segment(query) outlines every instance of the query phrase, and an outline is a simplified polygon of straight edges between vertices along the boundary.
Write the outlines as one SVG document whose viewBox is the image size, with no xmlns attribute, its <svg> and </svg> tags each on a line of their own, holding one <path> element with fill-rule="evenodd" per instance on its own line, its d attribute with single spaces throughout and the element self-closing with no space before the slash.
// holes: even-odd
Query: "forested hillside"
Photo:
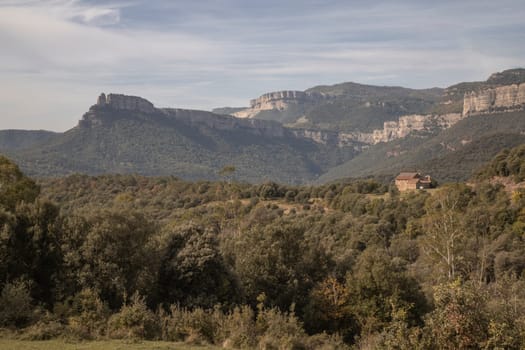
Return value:
<svg viewBox="0 0 525 350">
<path fill-rule="evenodd" d="M 525 263 L 525 190 L 519 188 L 510 193 L 502 186 L 480 181 L 471 186 L 459 183 L 432 190 L 400 193 L 393 187 L 370 180 L 334 183 L 321 186 L 287 186 L 269 182 L 258 185 L 238 183 L 229 180 L 190 182 L 171 177 L 146 177 L 130 175 L 72 176 L 36 182 L 23 175 L 13 162 L 0 157 L 0 326 L 27 340 L 63 337 L 70 339 L 157 339 L 215 344 L 229 348 L 332 349 L 521 349 L 525 344 L 525 282 L 523 278 Z M 507 151 L 508 159 L 523 158 L 522 150 Z M 494 162 L 502 163 L 502 154 Z"/>
<path fill-rule="evenodd" d="M 216 109 L 216 113 L 232 113 L 238 117 L 204 111 L 173 108 L 158 108 L 145 98 L 112 93 L 100 95 L 79 121 L 78 125 L 63 133 L 39 131 L 10 130 L 0 131 L 0 152 L 15 160 L 24 172 L 33 177 L 63 176 L 78 173 L 93 175 L 104 174 L 137 174 L 149 176 L 175 176 L 190 180 L 221 180 L 220 169 L 234 166 L 231 180 L 259 183 L 271 181 L 296 185 L 316 183 L 320 184 L 344 178 L 379 176 L 392 178 L 399 172 L 413 169 L 429 173 L 440 182 L 467 180 L 477 169 L 505 148 L 511 148 L 525 142 L 525 69 L 512 69 L 491 75 L 486 81 L 462 83 L 443 89 L 436 88 L 416 90 L 399 87 L 377 86 L 349 83 L 315 87 L 304 91 L 281 91 L 264 94 L 251 102 L 251 107 L 246 109 L 226 108 Z"/>
<path fill-rule="evenodd" d="M 141 174 L 151 176 L 173 175 L 188 179 L 221 180 L 220 170 L 224 167 L 234 165 L 236 170 L 231 177 L 244 181 L 261 182 L 269 180 L 295 184 L 309 182 L 335 165 L 350 159 L 359 151 L 353 144 L 342 147 L 315 142 L 307 138 L 295 137 L 278 123 L 272 122 L 241 120 L 228 116 L 215 115 L 208 112 L 185 110 L 164 110 L 154 109 L 146 111 L 135 109 L 130 110 L 108 105 L 102 106 L 94 105 L 84 116 L 78 126 L 59 134 L 48 133 L 47 142 L 35 142 L 39 132 L 14 131 L 10 133 L 0 131 L 0 150 L 18 161 L 20 167 L 31 175 L 41 177 L 80 173 L 93 175 L 111 173 Z M 125 96 L 127 103 L 149 102 L 139 98 Z M 14 133 L 25 142 L 15 142 L 9 136 Z"/>
<path fill-rule="evenodd" d="M 414 169 L 431 174 L 440 182 L 455 181 L 466 181 L 481 167 L 503 149 L 515 147 L 525 142 L 525 112 L 521 111 L 503 113 L 493 113 L 465 118 L 450 128 L 433 135 L 414 133 L 404 138 L 385 143 L 380 143 L 368 149 L 349 161 L 333 168 L 319 178 L 318 182 L 322 183 L 346 177 L 362 177 L 374 174 L 388 175 L 392 177 L 403 170 Z"/>
<path fill-rule="evenodd" d="M 512 149 L 504 149 L 487 165 L 478 172 L 477 177 L 481 179 L 489 179 L 494 176 L 507 177 L 512 177 L 515 182 L 520 182 L 525 180 L 525 143 Z"/>
</svg>

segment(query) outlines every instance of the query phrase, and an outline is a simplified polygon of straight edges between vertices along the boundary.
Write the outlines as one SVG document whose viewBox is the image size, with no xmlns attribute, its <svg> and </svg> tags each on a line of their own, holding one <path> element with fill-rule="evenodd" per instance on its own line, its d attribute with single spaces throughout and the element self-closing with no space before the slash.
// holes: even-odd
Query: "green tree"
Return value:
<svg viewBox="0 0 525 350">
<path fill-rule="evenodd" d="M 317 284 L 312 290 L 309 296 L 309 303 L 305 309 L 304 321 L 308 331 L 314 333 L 328 332 L 331 334 L 339 334 L 348 341 L 352 341 L 357 332 L 357 328 L 352 309 L 350 289 L 345 284 L 340 282 L 334 276 L 329 276 Z"/>
<path fill-rule="evenodd" d="M 21 202 L 32 203 L 39 194 L 40 190 L 39 186 L 35 182 L 24 175 L 20 170 L 17 165 L 12 162 L 8 159 L 0 155 L 0 206 L 3 206 L 9 210 L 14 210 L 17 204 Z"/>
<path fill-rule="evenodd" d="M 57 207 L 51 203 L 38 201 L 34 203 L 18 205 L 15 214 L 0 213 L 0 222 L 2 235 L 0 237 L 0 281 L 11 281 L 21 278 L 31 280 L 31 293 L 33 298 L 49 306 L 53 303 L 58 282 L 57 278 L 62 262 L 62 256 L 60 244 L 61 236 L 59 221 L 59 212 Z"/>
<path fill-rule="evenodd" d="M 151 294 L 156 276 L 156 255 L 150 240 L 156 231 L 156 227 L 141 215 L 135 212 L 119 212 L 103 211 L 89 217 L 85 239 L 81 243 L 79 259 L 72 259 L 71 264 L 77 264 L 78 276 L 81 288 L 92 288 L 100 293 L 101 298 L 108 303 L 112 309 L 120 307 L 127 296 L 133 295 L 137 291 L 146 295 Z"/>
<path fill-rule="evenodd" d="M 158 279 L 158 284 L 160 299 L 163 303 L 177 303 L 183 306 L 195 307 L 199 306 L 210 307 L 218 303 L 227 303 L 234 302 L 239 294 L 235 279 L 226 264 L 218 248 L 217 232 L 198 226 L 192 226 L 176 227 L 169 226 L 164 229 L 163 246 L 160 251 L 161 258 Z"/>
<path fill-rule="evenodd" d="M 430 331 L 436 348 L 445 350 L 466 349 L 474 349 L 481 348 L 488 337 L 488 317 L 485 306 L 486 298 L 486 294 L 482 292 L 473 285 L 468 283 L 462 284 L 459 279 L 436 286 L 434 290 L 434 294 L 435 310 L 429 314 L 426 322 L 426 326 Z"/>
<path fill-rule="evenodd" d="M 236 239 L 235 248 L 234 266 L 249 302 L 254 303 L 258 295 L 263 293 L 267 296 L 266 300 L 270 307 L 276 306 L 283 310 L 287 310 L 294 302 L 299 312 L 307 302 L 307 297 L 311 288 L 325 276 L 329 263 L 328 259 L 314 239 L 307 240 L 305 236 L 306 229 L 299 223 L 278 220 L 265 226 L 253 226 Z"/>
<path fill-rule="evenodd" d="M 351 274 L 347 275 L 346 285 L 349 291 L 350 297 L 351 312 L 358 323 L 362 336 L 380 331 L 392 321 L 392 315 L 395 314 L 393 307 L 405 310 L 405 316 L 408 326 L 413 326 L 421 323 L 422 317 L 427 310 L 427 302 L 416 280 L 407 274 L 405 264 L 399 259 L 391 259 L 388 252 L 382 249 L 369 248 L 361 254 Z"/>
</svg>

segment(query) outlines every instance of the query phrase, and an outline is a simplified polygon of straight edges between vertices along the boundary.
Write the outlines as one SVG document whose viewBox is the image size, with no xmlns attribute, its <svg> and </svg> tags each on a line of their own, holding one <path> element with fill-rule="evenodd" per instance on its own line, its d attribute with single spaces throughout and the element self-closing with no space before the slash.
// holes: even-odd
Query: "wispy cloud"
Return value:
<svg viewBox="0 0 525 350">
<path fill-rule="evenodd" d="M 28 127 L 64 130 L 72 126 L 100 91 L 112 91 L 142 95 L 159 105 L 209 109 L 216 106 L 246 104 L 249 99 L 270 90 L 285 89 L 304 89 L 319 84 L 353 81 L 418 87 L 443 86 L 464 80 L 482 79 L 493 71 L 525 65 L 525 47 L 516 44 L 525 41 L 525 8 L 520 0 L 502 0 L 498 2 L 479 0 L 428 2 L 406 0 L 393 3 L 389 1 L 298 0 L 282 1 L 204 0 L 200 1 L 166 0 L 151 2 L 143 0 L 117 1 L 79 0 L 0 0 L 0 75 L 0 109 L 9 111 L 9 116 L 0 118 L 0 129 L 12 127 Z M 28 93 L 39 95 L 28 104 L 23 102 Z"/>
</svg>

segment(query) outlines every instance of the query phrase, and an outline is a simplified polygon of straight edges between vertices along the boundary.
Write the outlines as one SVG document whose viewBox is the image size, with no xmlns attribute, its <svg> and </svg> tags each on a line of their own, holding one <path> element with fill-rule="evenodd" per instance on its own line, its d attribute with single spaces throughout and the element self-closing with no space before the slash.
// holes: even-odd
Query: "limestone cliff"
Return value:
<svg viewBox="0 0 525 350">
<path fill-rule="evenodd" d="M 79 127 L 95 127 L 104 125 L 118 119 L 127 118 L 165 122 L 180 122 L 192 127 L 199 128 L 204 127 L 224 131 L 241 130 L 249 134 L 280 138 L 289 137 L 304 140 L 310 140 L 316 143 L 340 147 L 352 147 L 357 150 L 363 147 L 404 137 L 414 131 L 429 131 L 448 128 L 462 118 L 462 114 L 426 115 L 408 115 L 400 117 L 397 121 L 386 121 L 382 129 L 377 129 L 370 133 L 357 132 L 343 133 L 334 131 L 284 127 L 280 122 L 250 118 L 240 118 L 227 115 L 221 115 L 206 111 L 165 108 L 161 109 L 157 108 L 150 102 L 143 98 L 118 94 L 101 94 L 98 98 L 96 104 L 87 112 L 79 123 Z M 323 98 L 313 94 L 290 91 L 267 94 L 252 102 L 253 108 L 269 108 L 285 101 L 290 101 L 294 103 L 301 99 L 310 99 Z"/>
<path fill-rule="evenodd" d="M 520 84 L 514 84 L 483 89 L 480 91 L 474 91 L 466 93 L 464 97 L 463 116 L 488 113 L 498 111 L 502 111 L 517 110 L 525 108 L 525 83 Z"/>
<path fill-rule="evenodd" d="M 231 130 L 242 130 L 246 133 L 271 137 L 283 137 L 288 134 L 283 126 L 277 122 L 254 119 L 240 119 L 232 116 L 215 114 L 208 111 L 165 108 L 157 108 L 149 101 L 140 97 L 117 94 L 109 94 L 106 96 L 103 92 L 98 98 L 96 104 L 92 106 L 88 112 L 84 114 L 83 118 L 79 123 L 79 127 L 97 127 L 105 125 L 119 119 L 149 120 L 156 122 L 169 122 L 167 123 L 179 122 L 189 126 L 198 128 L 205 127 L 213 129 L 226 131 Z"/>
<path fill-rule="evenodd" d="M 226 115 L 220 115 L 205 111 L 195 110 L 177 109 L 167 108 L 162 110 L 166 117 L 172 120 L 180 121 L 191 126 L 198 127 L 204 126 L 212 129 L 225 131 L 234 130 L 242 130 L 250 134 L 261 135 L 271 137 L 285 137 L 285 129 L 280 123 L 271 121 L 252 119 L 241 119 Z"/>
<path fill-rule="evenodd" d="M 293 91 L 281 91 L 277 92 L 273 92 L 265 94 L 256 99 L 250 100 L 250 107 L 233 113 L 233 115 L 239 118 L 253 118 L 263 111 L 270 111 L 274 110 L 279 111 L 283 111 L 288 109 L 292 106 L 300 106 L 303 108 L 308 106 L 312 106 L 327 98 L 327 97 L 322 94 L 313 92 Z"/>
<path fill-rule="evenodd" d="M 411 132 L 430 132 L 445 129 L 450 127 L 463 118 L 462 114 L 458 113 L 452 113 L 440 115 L 409 115 L 400 117 L 397 121 L 391 121 L 385 122 L 383 129 L 377 129 L 370 133 L 357 132 L 345 133 L 340 133 L 331 131 L 319 130 L 291 129 L 294 136 L 302 138 L 310 139 L 318 143 L 336 145 L 340 147 L 347 146 L 354 146 L 357 144 L 362 144 L 373 145 L 382 142 L 387 142 L 408 136 Z"/>
<path fill-rule="evenodd" d="M 389 121 L 384 123 L 383 129 L 375 130 L 371 133 L 362 135 L 360 139 L 368 141 L 367 143 L 375 144 L 381 142 L 387 142 L 408 136 L 412 131 L 434 131 L 448 128 L 459 121 L 463 116 L 459 113 L 449 113 L 451 114 L 435 115 L 409 115 L 400 117 L 397 121 Z"/>
<path fill-rule="evenodd" d="M 139 111 L 145 113 L 149 113 L 154 112 L 155 108 L 153 104 L 147 100 L 140 97 L 135 96 L 131 96 L 120 94 L 110 94 L 106 96 L 103 92 L 97 100 L 97 106 L 109 106 L 115 109 L 120 110 Z"/>
</svg>

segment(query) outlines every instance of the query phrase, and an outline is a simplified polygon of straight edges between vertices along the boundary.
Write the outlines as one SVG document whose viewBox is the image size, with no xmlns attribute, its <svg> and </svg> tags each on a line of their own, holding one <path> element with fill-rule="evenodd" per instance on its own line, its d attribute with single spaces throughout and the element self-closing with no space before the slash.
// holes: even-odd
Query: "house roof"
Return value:
<svg viewBox="0 0 525 350">
<path fill-rule="evenodd" d="M 401 172 L 396 178 L 396 180 L 407 180 L 418 179 L 420 176 L 420 174 L 416 172 Z"/>
</svg>

